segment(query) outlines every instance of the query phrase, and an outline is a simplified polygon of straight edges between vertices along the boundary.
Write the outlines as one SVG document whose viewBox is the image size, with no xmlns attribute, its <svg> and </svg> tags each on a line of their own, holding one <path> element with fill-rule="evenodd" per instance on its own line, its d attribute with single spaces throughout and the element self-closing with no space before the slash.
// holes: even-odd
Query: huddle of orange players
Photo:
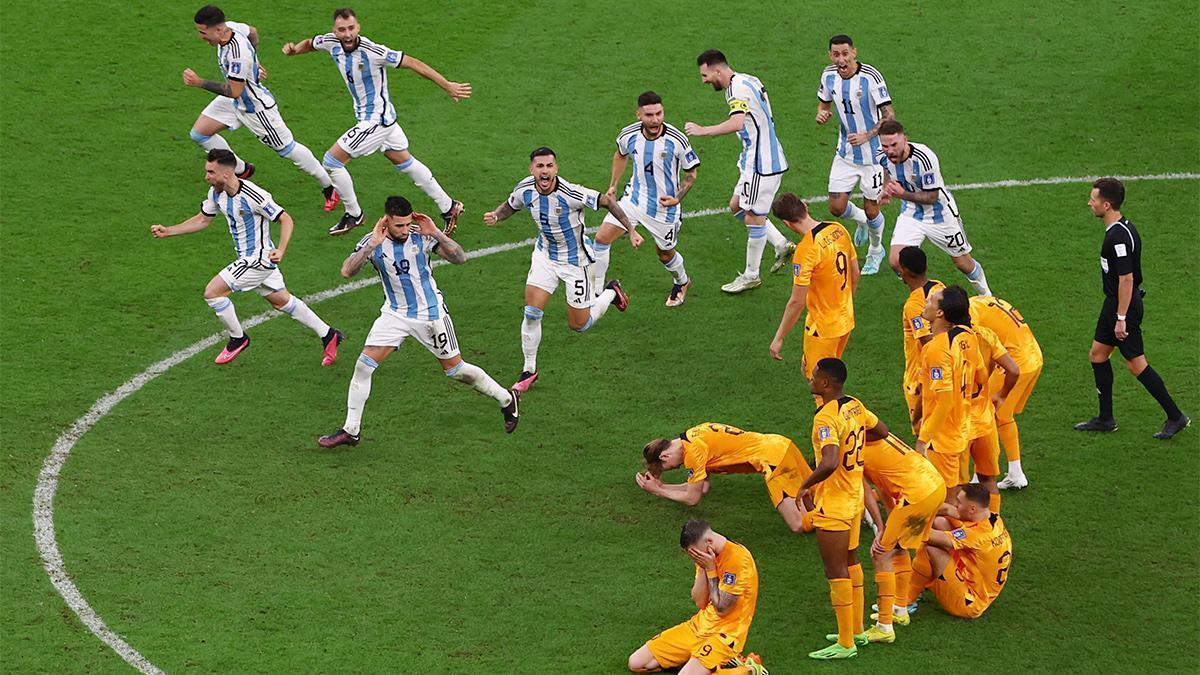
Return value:
<svg viewBox="0 0 1200 675">
<path fill-rule="evenodd" d="M 789 193 L 777 198 L 772 212 L 801 237 L 793 262 L 794 289 L 769 351 L 780 359 L 785 338 L 805 311 L 803 368 L 818 407 L 812 425 L 813 468 L 789 438 L 707 421 L 672 439 L 655 439 L 642 449 L 646 471 L 636 476 L 637 484 L 649 493 L 693 506 L 707 493 L 711 474 L 762 473 L 774 507 L 792 531 L 815 531 L 838 628 L 825 638 L 832 644 L 809 654 L 817 660 L 852 658 L 867 643 L 894 643 L 897 625 L 909 625 L 911 608 L 928 588 L 945 611 L 957 617 L 978 618 L 996 598 L 1006 583 L 1013 545 L 1000 515 L 1000 487 L 1025 487 L 1015 415 L 1022 411 L 1042 369 L 1041 350 L 1020 313 L 1004 300 L 989 296 L 968 297 L 963 288 L 928 279 L 925 254 L 916 246 L 900 252 L 901 277 L 911 291 L 903 307 L 905 366 L 903 385 L 916 447 L 905 444 L 862 402 L 844 392 L 849 373 L 841 357 L 854 325 L 853 296 L 859 279 L 857 260 L 849 233 L 839 223 L 814 221 L 801 199 Z M 700 610 L 692 619 L 654 637 L 630 656 L 629 668 L 637 673 L 679 667 L 684 674 L 719 669 L 764 672 L 757 655 L 742 656 L 757 594 L 757 573 L 750 553 L 698 520 L 685 524 L 680 544 L 697 564 L 692 596 Z M 869 551 L 874 564 L 878 601 L 873 626 L 865 627 L 864 574 L 857 554 L 863 517 L 877 530 Z M 686 483 L 663 483 L 661 474 L 676 468 L 687 470 Z M 998 483 L 1000 446 L 1008 453 L 1008 475 Z"/>
</svg>

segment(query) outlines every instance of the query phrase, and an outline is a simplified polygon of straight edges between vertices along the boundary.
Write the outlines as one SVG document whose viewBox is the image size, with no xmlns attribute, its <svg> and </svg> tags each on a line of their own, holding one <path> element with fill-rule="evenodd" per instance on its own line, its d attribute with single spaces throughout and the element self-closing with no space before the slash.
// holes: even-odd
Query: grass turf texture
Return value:
<svg viewBox="0 0 1200 675">
<path fill-rule="evenodd" d="M 313 438 L 340 425 L 352 360 L 378 310 L 379 289 L 361 290 L 313 307 L 351 336 L 336 367 L 319 369 L 319 341 L 284 317 L 251 331 L 256 343 L 229 369 L 211 365 L 214 349 L 178 366 L 123 403 L 80 442 L 63 472 L 56 506 L 59 541 L 73 579 L 109 626 L 158 666 L 170 670 L 616 671 L 643 640 L 689 615 L 690 562 L 676 548 L 678 525 L 690 515 L 705 517 L 756 554 L 762 593 L 749 644 L 777 672 L 795 672 L 835 625 L 813 538 L 788 534 L 756 477 L 719 477 L 702 505 L 690 511 L 642 493 L 632 482 L 642 442 L 709 419 L 790 435 L 806 448 L 811 406 L 799 369 L 800 332 L 786 345 L 787 363 L 771 362 L 766 349 L 789 288 L 783 275 L 744 297 L 724 297 L 716 288 L 741 268 L 745 233 L 729 216 L 689 219 L 680 246 L 697 285 L 680 311 L 661 307 L 670 279 L 649 253 L 617 243 L 610 276 L 620 276 L 634 299 L 628 314 L 611 313 L 585 337 L 567 332 L 561 297 L 547 311 L 539 380 L 515 436 L 503 436 L 493 403 L 446 379 L 419 345 L 408 345 L 378 370 L 358 449 L 322 453 Z M 529 148 L 545 143 L 558 150 L 564 178 L 602 189 L 614 137 L 647 87 L 664 95 L 668 122 L 723 120 L 723 98 L 698 82 L 693 56 L 712 45 L 767 83 L 791 166 L 784 189 L 821 195 L 837 131 L 811 122 L 828 35 L 848 30 L 860 44 L 860 57 L 883 71 L 911 137 L 936 149 L 948 182 L 1200 170 L 1196 88 L 1162 84 L 1197 69 L 1196 6 L 1181 2 L 994 5 L 960 14 L 938 7 L 783 3 L 754 9 L 777 20 L 734 21 L 746 4 L 713 7 L 694 20 L 695 4 L 565 12 L 556 2 L 440 6 L 356 4 L 366 35 L 428 61 L 451 79 L 472 81 L 476 97 L 459 105 L 408 72 L 393 75 L 391 89 L 414 152 L 470 210 L 457 236 L 470 250 L 532 235 L 524 213 L 491 231 L 477 223 L 524 175 Z M 219 327 L 199 292 L 231 254 L 221 220 L 201 235 L 152 241 L 148 224 L 177 222 L 194 213 L 203 193 L 200 153 L 186 134 L 209 95 L 179 84 L 184 66 L 214 78 L 213 50 L 193 37 L 190 5 L 144 9 L 113 3 L 30 5 L 0 28 L 5 97 L 3 139 L 3 392 L 3 661 L 6 672 L 123 670 L 124 664 L 85 629 L 48 584 L 31 536 L 30 502 L 38 470 L 56 436 L 107 390 Z M 894 646 L 865 648 L 859 667 L 1025 669 L 1162 670 L 1194 666 L 1199 655 L 1196 429 L 1165 445 L 1148 438 L 1162 421 L 1156 405 L 1115 361 L 1119 433 L 1093 438 L 1069 430 L 1095 410 L 1086 352 L 1099 300 L 1096 257 L 1103 227 L 1086 212 L 1086 184 L 961 192 L 956 196 L 994 291 L 1024 311 L 1046 351 L 1046 369 L 1020 426 L 1031 489 L 1005 496 L 1003 512 L 1015 539 L 1015 560 L 1006 592 L 979 622 L 955 621 L 927 604 Z M 1147 350 L 1184 410 L 1197 414 L 1197 182 L 1131 182 L 1127 210 L 1146 242 Z M 225 12 L 259 27 L 268 81 L 295 136 L 319 156 L 352 121 L 349 98 L 325 54 L 285 59 L 278 46 L 329 29 L 328 11 L 232 3 Z M 467 357 L 507 383 L 520 368 L 519 326 L 527 251 L 492 256 L 437 273 Z M 329 240 L 314 183 L 240 130 L 226 137 L 299 224 L 283 268 L 291 290 L 303 295 L 334 286 L 351 238 Z M 903 430 L 899 313 L 905 289 L 886 273 L 863 281 L 849 350 L 850 390 Z M 723 206 L 735 178 L 736 139 L 697 139 L 703 166 L 688 209 Z M 370 222 L 391 192 L 434 207 L 378 156 L 351 165 Z M 933 273 L 950 283 L 963 280 L 933 249 Z M 267 308 L 256 296 L 234 297 L 242 318 Z M 71 57 L 30 63 L 30 25 L 40 52 Z M 746 23 L 768 26 L 763 34 L 736 33 Z M 1145 651 L 1168 633 L 1174 648 Z"/>
</svg>

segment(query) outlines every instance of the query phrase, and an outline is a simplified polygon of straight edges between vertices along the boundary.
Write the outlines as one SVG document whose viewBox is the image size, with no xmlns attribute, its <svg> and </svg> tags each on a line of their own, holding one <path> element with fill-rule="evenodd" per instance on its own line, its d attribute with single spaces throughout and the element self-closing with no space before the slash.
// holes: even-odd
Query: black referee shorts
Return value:
<svg viewBox="0 0 1200 675">
<path fill-rule="evenodd" d="M 1117 348 L 1127 361 L 1144 355 L 1143 337 L 1141 327 L 1144 310 L 1140 288 L 1132 297 L 1126 316 L 1126 328 L 1128 335 L 1124 340 L 1118 340 L 1115 334 L 1115 326 L 1117 319 L 1117 309 L 1118 303 L 1116 298 L 1106 298 L 1098 318 L 1093 339 L 1099 343 Z"/>
</svg>

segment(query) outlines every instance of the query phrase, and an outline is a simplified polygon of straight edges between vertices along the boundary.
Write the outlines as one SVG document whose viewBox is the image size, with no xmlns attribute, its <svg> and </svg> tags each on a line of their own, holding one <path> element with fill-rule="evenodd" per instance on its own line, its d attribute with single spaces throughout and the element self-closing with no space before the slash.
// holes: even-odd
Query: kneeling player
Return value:
<svg viewBox="0 0 1200 675">
<path fill-rule="evenodd" d="M 753 673 L 765 674 L 757 655 L 751 654 L 743 660 L 740 656 L 755 612 L 758 590 L 758 575 L 753 557 L 745 547 L 712 530 L 704 520 L 689 520 L 681 530 L 680 545 L 695 562 L 695 577 L 690 596 L 700 610 L 688 620 L 659 633 L 628 657 L 628 669 L 634 672 L 655 672 L 667 668 L 678 668 L 681 675 L 713 672 L 726 664 L 741 666 Z"/>
<path fill-rule="evenodd" d="M 750 432 L 725 424 L 707 422 L 688 429 L 675 439 L 656 438 L 643 448 L 646 472 L 635 475 L 638 485 L 649 493 L 691 506 L 697 505 L 709 489 L 708 475 L 757 472 L 763 475 L 773 505 L 793 532 L 802 532 L 803 514 L 796 502 L 800 484 L 811 474 L 811 470 L 797 446 L 789 439 L 781 435 Z M 687 481 L 681 484 L 664 484 L 660 478 L 662 473 L 683 466 L 687 471 Z"/>
</svg>

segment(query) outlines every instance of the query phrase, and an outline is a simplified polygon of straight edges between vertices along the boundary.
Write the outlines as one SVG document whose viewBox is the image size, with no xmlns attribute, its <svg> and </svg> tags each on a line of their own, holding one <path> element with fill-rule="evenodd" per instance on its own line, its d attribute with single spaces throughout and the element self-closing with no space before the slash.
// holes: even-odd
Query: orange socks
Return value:
<svg viewBox="0 0 1200 675">
<path fill-rule="evenodd" d="M 912 562 L 912 570 L 907 592 L 900 602 L 906 606 L 913 603 L 921 595 L 932 580 L 932 567 L 926 550 L 922 548 Z"/>
<path fill-rule="evenodd" d="M 865 631 L 864 620 L 864 604 L 865 600 L 864 585 L 864 575 L 861 564 L 856 564 L 848 567 L 852 588 L 853 610 L 853 621 L 854 633 L 858 634 Z"/>
<path fill-rule="evenodd" d="M 878 623 L 887 625 L 892 623 L 893 607 L 895 600 L 896 576 L 894 572 L 875 572 L 875 579 L 878 590 Z"/>
<path fill-rule="evenodd" d="M 1021 458 L 1018 428 L 1015 419 L 998 423 L 997 429 L 1001 444 L 1005 453 L 1007 461 L 1012 462 L 1021 460 Z"/>
<path fill-rule="evenodd" d="M 989 509 L 992 513 L 999 514 L 1000 512 L 1001 496 L 999 493 L 989 494 Z"/>
<path fill-rule="evenodd" d="M 838 628 L 838 644 L 847 649 L 855 647 L 853 625 L 853 588 L 850 578 L 829 579 L 831 603 L 836 616 Z"/>
<path fill-rule="evenodd" d="M 893 564 L 895 584 L 894 589 L 896 595 L 895 599 L 895 603 L 906 607 L 908 603 L 905 602 L 905 595 L 908 589 L 912 570 L 911 561 L 908 550 L 897 550 L 893 555 Z"/>
</svg>

